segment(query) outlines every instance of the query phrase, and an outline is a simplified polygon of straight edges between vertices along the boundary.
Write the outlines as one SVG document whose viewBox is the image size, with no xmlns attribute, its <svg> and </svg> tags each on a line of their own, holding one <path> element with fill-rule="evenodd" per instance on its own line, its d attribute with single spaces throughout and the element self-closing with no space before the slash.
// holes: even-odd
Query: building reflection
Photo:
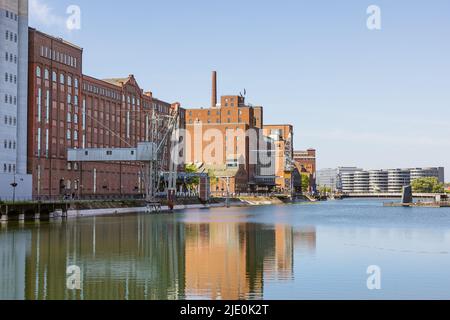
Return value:
<svg viewBox="0 0 450 320">
<path fill-rule="evenodd" d="M 218 222 L 206 224 L 190 224 L 186 226 L 185 252 L 186 270 L 186 296 L 190 298 L 235 300 L 244 299 L 262 299 L 264 294 L 264 282 L 271 279 L 282 280 L 293 280 L 294 268 L 294 233 L 303 244 L 312 241 L 309 245 L 310 249 L 315 246 L 315 229 L 295 233 L 292 227 L 284 225 L 276 225 L 272 227 L 259 224 L 241 224 Z"/>
<path fill-rule="evenodd" d="M 173 216 L 155 216 L 140 215 L 132 217 L 107 217 L 66 221 L 57 223 L 42 223 L 37 226 L 32 225 L 22 230 L 8 230 L 0 233 L 0 299 L 52 300 L 57 299 L 145 300 L 150 299 L 189 299 L 193 298 L 216 299 L 262 299 L 264 294 L 264 284 L 273 279 L 289 281 L 294 278 L 294 246 L 315 250 L 315 230 L 297 230 L 285 225 L 266 225 L 250 223 L 219 222 L 203 223 L 184 223 Z M 66 269 L 72 265 L 80 266 L 82 273 L 82 290 L 68 290 L 66 286 Z"/>
</svg>

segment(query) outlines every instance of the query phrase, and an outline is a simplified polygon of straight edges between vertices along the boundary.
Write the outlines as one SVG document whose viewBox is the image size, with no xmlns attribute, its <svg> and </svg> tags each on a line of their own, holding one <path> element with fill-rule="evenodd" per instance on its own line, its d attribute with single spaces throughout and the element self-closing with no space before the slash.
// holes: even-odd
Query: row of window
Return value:
<svg viewBox="0 0 450 320">
<path fill-rule="evenodd" d="M 72 138 L 72 131 L 69 129 L 68 128 L 66 135 L 67 140 L 71 140 Z M 78 132 L 79 131 L 75 130 L 73 132 L 73 139 L 74 141 L 78 141 Z"/>
<path fill-rule="evenodd" d="M 114 99 L 119 101 L 121 96 L 121 94 L 115 91 L 107 89 L 97 87 L 97 86 L 86 83 L 84 83 L 83 86 L 83 90 L 88 92 L 104 96 L 109 98 Z"/>
<path fill-rule="evenodd" d="M 79 85 L 79 81 L 78 78 L 72 78 L 69 74 L 67 77 L 67 84 L 70 88 L 72 85 L 72 79 L 73 79 L 73 83 L 75 88 L 78 89 Z M 63 85 L 66 83 L 66 78 L 65 76 L 62 72 L 59 77 L 59 83 Z M 36 69 L 36 77 L 38 78 L 42 78 L 42 71 L 41 67 L 37 66 Z M 44 79 L 49 81 L 50 73 L 48 69 L 44 69 Z M 52 81 L 57 83 L 58 79 L 57 72 L 53 70 L 52 75 Z"/>
<path fill-rule="evenodd" d="M 4 120 L 4 124 L 7 125 L 11 125 L 15 126 L 17 125 L 17 121 L 16 117 L 9 116 L 5 115 Z"/>
<path fill-rule="evenodd" d="M 229 117 L 227 120 L 227 123 L 232 123 L 231 119 Z M 190 119 L 189 122 L 189 124 L 193 124 L 194 122 L 192 119 Z M 242 123 L 242 119 L 240 117 L 238 120 L 238 123 Z M 195 122 L 196 123 L 201 123 L 201 122 L 198 118 Z M 211 124 L 212 123 L 210 119 L 208 119 L 207 122 L 209 124 Z M 218 123 L 219 125 L 220 121 L 218 118 L 216 121 L 217 125 Z"/>
<path fill-rule="evenodd" d="M 6 140 L 4 140 L 4 148 L 7 149 L 14 149 L 15 151 L 16 147 L 16 141 Z"/>
<path fill-rule="evenodd" d="M 77 58 L 76 58 L 64 53 L 61 53 L 55 50 L 53 50 L 47 47 L 41 46 L 41 56 L 48 59 L 70 66 L 74 68 L 77 68 Z"/>
<path fill-rule="evenodd" d="M 11 83 L 17 84 L 17 76 L 12 74 L 5 73 L 5 82 L 9 82 L 8 81 Z"/>
<path fill-rule="evenodd" d="M 210 116 L 211 116 L 212 113 L 211 110 L 208 110 L 207 115 Z M 231 115 L 232 114 L 231 110 L 228 110 L 227 113 L 227 115 Z M 242 110 L 238 110 L 238 114 L 241 115 L 242 115 Z M 193 112 L 191 111 L 189 111 L 189 116 L 192 116 L 193 114 Z M 216 111 L 216 113 L 215 111 L 216 115 L 220 115 L 220 111 Z"/>
<path fill-rule="evenodd" d="M 5 94 L 4 101 L 7 104 L 12 104 L 17 105 L 17 98 L 15 95 L 14 97 L 11 95 L 7 96 L 9 95 Z"/>
<path fill-rule="evenodd" d="M 10 11 L 6 10 L 5 13 L 6 17 L 11 19 L 12 20 L 18 21 L 18 15 Z"/>
<path fill-rule="evenodd" d="M 3 169 L 4 167 L 4 173 L 15 173 L 16 171 L 16 165 L 14 164 L 4 164 Z"/>
<path fill-rule="evenodd" d="M 15 41 L 13 42 L 17 43 L 18 39 L 18 37 L 16 33 L 10 32 L 8 29 L 5 33 L 5 40 Z"/>
<path fill-rule="evenodd" d="M 17 55 L 13 55 L 12 53 L 5 52 L 5 61 L 8 62 L 12 62 L 10 63 L 15 62 L 13 63 L 17 64 Z"/>
</svg>

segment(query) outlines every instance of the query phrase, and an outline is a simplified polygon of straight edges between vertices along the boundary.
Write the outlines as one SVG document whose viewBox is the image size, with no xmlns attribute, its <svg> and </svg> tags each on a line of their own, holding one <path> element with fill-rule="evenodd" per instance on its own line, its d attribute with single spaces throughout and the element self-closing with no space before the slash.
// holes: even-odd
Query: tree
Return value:
<svg viewBox="0 0 450 320">
<path fill-rule="evenodd" d="M 187 179 L 185 183 L 187 188 L 190 190 L 192 190 L 196 188 L 199 185 L 200 181 L 199 177 L 192 177 L 188 179 Z M 196 173 L 198 172 L 198 168 L 194 165 L 196 164 L 187 164 L 185 167 L 185 172 L 188 173 Z"/>
<path fill-rule="evenodd" d="M 302 191 L 305 192 L 309 192 L 310 180 L 309 174 L 301 174 L 301 179 Z"/>
<path fill-rule="evenodd" d="M 211 186 L 215 186 L 218 182 L 218 180 L 219 180 L 215 174 L 214 170 L 210 169 L 209 171 L 208 169 L 208 175 L 210 179 L 210 182 Z"/>
<path fill-rule="evenodd" d="M 433 177 L 428 177 L 426 178 L 421 178 L 413 180 L 412 185 L 411 183 L 412 187 L 414 193 L 444 193 L 444 184 L 440 183 L 437 178 Z"/>
<path fill-rule="evenodd" d="M 322 194 L 325 194 L 333 192 L 331 191 L 333 190 L 329 187 L 325 186 L 320 186 L 318 191 Z"/>
</svg>

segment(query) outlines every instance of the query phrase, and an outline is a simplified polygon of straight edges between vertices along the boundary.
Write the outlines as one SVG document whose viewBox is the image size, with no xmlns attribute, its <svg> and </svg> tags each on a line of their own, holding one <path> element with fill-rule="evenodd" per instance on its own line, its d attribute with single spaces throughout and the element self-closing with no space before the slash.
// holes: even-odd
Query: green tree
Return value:
<svg viewBox="0 0 450 320">
<path fill-rule="evenodd" d="M 318 190 L 321 194 L 331 193 L 332 191 L 333 190 L 329 187 L 324 186 L 320 186 Z"/>
<path fill-rule="evenodd" d="M 418 193 L 444 193 L 444 184 L 440 183 L 437 178 L 433 177 L 429 177 L 425 178 L 420 178 L 413 181 L 411 185 L 412 185 L 413 192 Z"/>
<path fill-rule="evenodd" d="M 214 170 L 210 169 L 209 171 L 208 169 L 208 175 L 210 179 L 210 182 L 211 186 L 215 186 L 218 182 L 218 180 L 219 180 L 215 174 Z"/>
<path fill-rule="evenodd" d="M 309 190 L 310 183 L 310 179 L 309 174 L 301 174 L 301 179 L 302 191 L 304 192 L 308 192 Z"/>
<path fill-rule="evenodd" d="M 187 188 L 190 190 L 192 190 L 196 188 L 199 185 L 200 181 L 199 177 L 193 177 L 188 179 L 187 178 L 186 184 L 185 182 Z M 187 164 L 185 167 L 185 172 L 188 173 L 196 173 L 198 172 L 198 168 L 194 165 L 196 164 Z"/>
</svg>

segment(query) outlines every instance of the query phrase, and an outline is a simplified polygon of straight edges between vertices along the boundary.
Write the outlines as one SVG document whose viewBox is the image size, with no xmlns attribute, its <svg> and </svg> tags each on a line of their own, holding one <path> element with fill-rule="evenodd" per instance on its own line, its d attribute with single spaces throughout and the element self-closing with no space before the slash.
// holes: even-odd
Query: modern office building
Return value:
<svg viewBox="0 0 450 320">
<path fill-rule="evenodd" d="M 342 192 L 343 190 L 343 184 L 345 184 L 345 190 L 353 190 L 353 178 L 352 174 L 359 171 L 363 171 L 363 169 L 355 167 L 339 167 L 335 169 L 322 169 L 317 171 L 317 184 L 318 188 L 323 187 L 329 188 L 335 191 Z M 347 174 L 344 178 L 344 174 Z"/>
<path fill-rule="evenodd" d="M 140 195 L 145 192 L 144 168 L 141 164 L 124 162 L 110 163 L 80 163 L 67 161 L 67 148 L 122 148 L 135 147 L 138 142 L 149 141 L 152 132 L 156 132 L 156 141 L 162 138 L 162 121 L 156 129 L 150 120 L 153 114 L 169 115 L 171 104 L 154 98 L 152 93 L 141 89 L 134 76 L 102 80 L 83 74 L 83 48 L 30 28 L 29 33 L 29 121 L 28 144 L 28 171 L 33 174 L 33 195 L 37 198 L 59 198 L 63 196 L 72 196 L 77 198 L 111 196 L 119 197 Z M 184 126 L 185 114 L 181 108 L 181 125 Z M 160 164 L 163 170 L 168 168 L 168 161 Z M 171 151 L 166 146 L 167 160 Z"/>
<path fill-rule="evenodd" d="M 401 193 L 404 186 L 410 185 L 412 181 L 420 178 L 429 177 L 434 177 L 438 179 L 440 183 L 444 183 L 444 167 L 429 168 L 399 169 L 388 169 L 366 171 L 362 169 L 354 167 L 341 167 L 336 169 L 330 169 L 318 170 L 317 175 L 318 186 L 331 188 L 344 193 Z"/>
<path fill-rule="evenodd" d="M 27 90 L 28 68 L 28 0 L 1 0 L 0 6 L 0 122 L 0 200 L 22 200 L 31 199 L 31 176 L 27 174 Z"/>
<path fill-rule="evenodd" d="M 410 185 L 411 181 L 410 176 L 410 170 L 408 169 L 390 169 L 392 170 L 388 170 L 388 192 L 391 193 L 401 193 L 403 188 L 404 187 Z"/>
<path fill-rule="evenodd" d="M 371 193 L 384 193 L 388 192 L 388 172 L 385 170 L 373 170 L 368 172 L 369 174 L 369 188 Z"/>
<path fill-rule="evenodd" d="M 445 182 L 444 169 L 443 167 L 435 167 L 433 168 L 415 168 L 410 170 L 411 177 L 410 177 L 412 182 L 413 181 L 420 178 L 432 177 L 437 178 L 440 183 L 444 183 Z"/>
<path fill-rule="evenodd" d="M 338 188 L 337 190 L 342 192 L 345 193 L 353 193 L 355 190 L 355 173 L 353 172 L 344 172 L 338 176 L 338 180 L 341 182 L 338 184 Z"/>
<path fill-rule="evenodd" d="M 365 171 L 359 171 L 354 173 L 354 184 L 353 188 L 355 193 L 365 193 L 369 192 L 370 187 L 369 172 Z"/>
</svg>

